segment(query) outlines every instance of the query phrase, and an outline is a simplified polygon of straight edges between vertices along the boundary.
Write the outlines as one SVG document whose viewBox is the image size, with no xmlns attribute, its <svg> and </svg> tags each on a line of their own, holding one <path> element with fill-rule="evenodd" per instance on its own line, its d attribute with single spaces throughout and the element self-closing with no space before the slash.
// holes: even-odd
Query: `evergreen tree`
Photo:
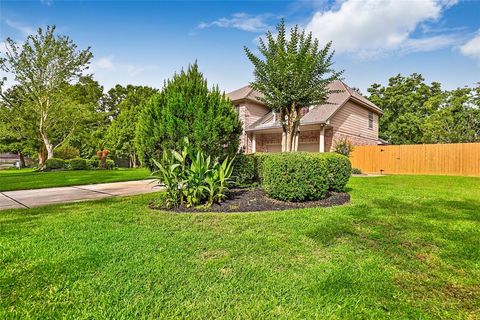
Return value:
<svg viewBox="0 0 480 320">
<path fill-rule="evenodd" d="M 151 98 L 146 104 L 139 117 L 136 134 L 136 143 L 139 159 L 145 164 L 151 166 L 151 159 L 160 157 L 163 150 L 168 149 L 178 149 L 182 147 L 183 137 L 188 137 L 190 143 L 195 149 L 200 150 L 213 157 L 223 158 L 228 155 L 233 155 L 237 152 L 242 126 L 237 114 L 228 98 L 215 86 L 210 91 L 206 82 L 196 63 L 189 66 L 187 71 L 182 71 L 166 82 L 162 91 Z"/>
</svg>

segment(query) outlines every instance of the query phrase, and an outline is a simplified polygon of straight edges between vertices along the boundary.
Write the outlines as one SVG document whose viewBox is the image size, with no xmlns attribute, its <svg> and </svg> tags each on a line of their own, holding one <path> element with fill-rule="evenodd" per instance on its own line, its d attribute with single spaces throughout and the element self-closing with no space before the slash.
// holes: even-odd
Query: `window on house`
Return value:
<svg viewBox="0 0 480 320">
<path fill-rule="evenodd" d="M 373 127 L 374 117 L 373 112 L 369 111 L 368 114 L 368 120 L 369 128 L 372 129 L 373 129 Z"/>
</svg>

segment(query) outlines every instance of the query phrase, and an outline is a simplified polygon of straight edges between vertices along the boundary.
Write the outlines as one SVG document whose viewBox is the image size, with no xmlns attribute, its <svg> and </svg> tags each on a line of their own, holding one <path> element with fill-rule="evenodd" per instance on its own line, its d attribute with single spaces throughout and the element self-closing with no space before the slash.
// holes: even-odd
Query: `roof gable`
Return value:
<svg viewBox="0 0 480 320">
<path fill-rule="evenodd" d="M 341 81 L 337 80 L 328 85 L 328 89 L 331 91 L 337 91 L 337 92 L 329 94 L 325 103 L 321 105 L 311 107 L 309 112 L 304 115 L 301 120 L 301 124 L 305 124 L 326 123 L 344 104 L 350 100 L 353 100 L 357 104 L 382 115 L 383 111 L 367 99 Z M 231 92 L 227 94 L 232 101 L 233 102 L 244 100 L 250 100 L 263 104 L 258 98 L 263 96 L 260 92 L 256 91 L 248 85 L 237 90 Z M 278 119 L 274 123 L 270 112 L 247 128 L 247 130 L 250 130 L 266 128 L 274 128 L 280 126 Z"/>
</svg>

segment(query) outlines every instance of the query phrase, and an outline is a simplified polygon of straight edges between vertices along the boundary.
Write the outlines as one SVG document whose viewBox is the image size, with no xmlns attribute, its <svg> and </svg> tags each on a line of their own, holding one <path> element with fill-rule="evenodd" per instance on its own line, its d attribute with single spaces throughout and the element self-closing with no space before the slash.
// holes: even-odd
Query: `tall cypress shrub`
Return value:
<svg viewBox="0 0 480 320">
<path fill-rule="evenodd" d="M 146 104 L 140 114 L 136 132 L 136 144 L 140 160 L 145 164 L 152 167 L 151 158 L 159 159 L 162 151 L 168 149 L 182 149 L 183 138 L 188 137 L 190 144 L 197 150 L 201 150 L 213 157 L 223 158 L 227 156 L 232 156 L 237 152 L 242 126 L 237 114 L 227 96 L 216 86 L 209 90 L 207 82 L 196 63 L 189 66 L 187 72 L 183 70 L 165 83 L 162 91 L 151 98 Z"/>
</svg>

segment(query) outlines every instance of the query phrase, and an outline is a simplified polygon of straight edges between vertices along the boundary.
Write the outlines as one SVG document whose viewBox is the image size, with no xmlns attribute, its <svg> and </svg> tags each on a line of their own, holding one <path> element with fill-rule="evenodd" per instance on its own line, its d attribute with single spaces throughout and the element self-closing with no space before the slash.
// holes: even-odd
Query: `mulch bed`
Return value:
<svg viewBox="0 0 480 320">
<path fill-rule="evenodd" d="M 181 212 L 242 212 L 265 211 L 271 211 L 303 208 L 324 207 L 328 207 L 342 205 L 350 201 L 350 195 L 347 193 L 330 193 L 328 197 L 322 200 L 302 202 L 285 202 L 268 198 L 263 190 L 259 188 L 253 188 L 251 189 L 234 189 L 230 190 L 229 197 L 226 201 L 220 204 L 215 204 L 206 209 L 202 208 L 188 208 L 184 206 L 171 209 L 167 209 L 159 207 L 153 203 L 150 204 L 150 208 L 154 209 L 171 211 L 180 213 Z"/>
</svg>

